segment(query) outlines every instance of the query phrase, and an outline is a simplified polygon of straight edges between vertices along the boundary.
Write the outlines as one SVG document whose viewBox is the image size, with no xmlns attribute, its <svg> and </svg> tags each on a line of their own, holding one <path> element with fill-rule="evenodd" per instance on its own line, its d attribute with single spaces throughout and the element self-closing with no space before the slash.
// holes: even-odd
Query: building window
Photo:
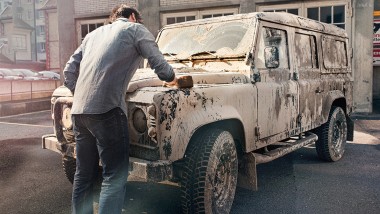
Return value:
<svg viewBox="0 0 380 214">
<path fill-rule="evenodd" d="M 285 4 L 269 5 L 258 6 L 258 11 L 262 12 L 266 11 L 271 12 L 279 12 L 279 11 L 291 13 L 308 18 L 322 22 L 332 24 L 344 29 L 350 34 L 352 28 L 350 19 L 348 18 L 351 13 L 352 15 L 352 9 L 348 3 L 344 1 L 313 1 L 309 2 L 303 1 L 307 3 L 299 3 L 295 4 L 293 3 L 289 4 Z"/>
<path fill-rule="evenodd" d="M 262 11 L 265 12 L 285 12 L 290 13 L 295 15 L 299 15 L 299 9 L 297 8 L 286 8 L 284 9 L 280 9 L 266 10 Z"/>
<path fill-rule="evenodd" d="M 46 51 L 45 48 L 45 43 L 43 42 L 39 43 L 38 44 L 40 53 L 41 52 L 45 52 Z"/>
<path fill-rule="evenodd" d="M 76 22 L 77 37 L 78 41 L 78 45 L 82 43 L 87 34 L 100 27 L 104 25 L 105 22 L 106 24 L 107 19 L 106 17 L 102 19 L 86 20 L 80 20 Z"/>
<path fill-rule="evenodd" d="M 81 27 L 81 36 L 82 42 L 83 40 L 87 34 L 91 32 L 97 28 L 102 26 L 105 24 L 103 23 L 94 23 L 90 24 L 82 24 Z"/>
<path fill-rule="evenodd" d="M 210 14 L 202 15 L 203 20 L 205 18 L 207 18 L 219 17 L 224 16 L 232 15 L 235 13 L 218 13 L 214 14 Z"/>
<path fill-rule="evenodd" d="M 33 11 L 29 10 L 27 12 L 27 20 L 32 20 L 33 17 L 32 12 Z"/>
<path fill-rule="evenodd" d="M 172 24 L 177 23 L 199 19 L 217 17 L 238 14 L 238 8 L 225 8 L 221 9 L 217 9 L 201 10 L 196 10 L 183 12 L 175 13 L 166 13 L 161 15 L 161 21 L 162 25 Z"/>
<path fill-rule="evenodd" d="M 4 28 L 4 24 L 2 23 L 0 23 L 0 36 L 4 36 L 5 35 Z"/>
<path fill-rule="evenodd" d="M 37 27 L 37 31 L 39 35 L 45 35 L 45 26 L 44 25 L 40 25 L 38 26 Z"/>
<path fill-rule="evenodd" d="M 281 4 L 279 5 L 271 5 L 265 6 L 267 5 L 262 6 L 258 6 L 258 11 L 261 12 L 285 12 L 290 13 L 296 15 L 301 15 L 301 11 L 302 7 L 300 4 Z"/>
<path fill-rule="evenodd" d="M 182 22 L 195 20 L 195 16 L 180 16 L 178 17 L 168 17 L 166 20 L 167 24 L 171 24 L 178 23 Z"/>
<path fill-rule="evenodd" d="M 345 6 L 343 5 L 338 5 L 334 6 L 313 7 L 311 7 L 307 8 L 307 17 L 311 19 L 312 19 L 326 23 L 333 24 L 341 28 L 345 29 Z"/>
<path fill-rule="evenodd" d="M 296 55 L 297 67 L 300 68 L 309 69 L 318 68 L 318 57 L 316 53 L 316 40 L 315 36 L 297 33 L 296 32 L 294 42 L 295 40 L 295 51 Z"/>
<path fill-rule="evenodd" d="M 12 45 L 14 49 L 19 50 L 25 50 L 27 49 L 26 44 L 26 36 L 24 35 L 13 35 L 12 40 Z"/>
<path fill-rule="evenodd" d="M 43 19 L 45 16 L 44 11 L 38 11 L 38 18 Z"/>
<path fill-rule="evenodd" d="M 11 3 L 15 5 L 13 6 L 21 6 L 21 2 L 20 1 L 22 0 L 13 0 L 13 3 Z"/>
</svg>

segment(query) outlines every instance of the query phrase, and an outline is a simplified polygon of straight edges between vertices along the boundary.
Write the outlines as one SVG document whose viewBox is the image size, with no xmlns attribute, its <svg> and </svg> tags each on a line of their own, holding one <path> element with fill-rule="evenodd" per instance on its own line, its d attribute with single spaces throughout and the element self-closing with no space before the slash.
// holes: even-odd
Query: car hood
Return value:
<svg viewBox="0 0 380 214">
<path fill-rule="evenodd" d="M 176 75 L 177 77 L 182 76 L 188 76 L 188 75 L 192 76 L 194 83 L 194 87 L 197 87 L 207 85 L 227 84 L 240 83 L 249 83 L 249 78 L 245 75 L 241 73 L 237 72 L 233 72 L 222 70 L 207 71 L 201 68 L 192 68 L 188 67 L 190 68 L 175 69 Z M 162 86 L 163 82 L 157 76 L 152 69 L 139 69 L 133 77 L 130 82 L 128 87 L 127 92 L 133 92 L 140 88 L 147 87 L 153 87 Z"/>
<path fill-rule="evenodd" d="M 215 87 L 221 84 L 248 83 L 250 79 L 245 75 L 241 73 L 222 70 L 207 71 L 203 69 L 199 68 L 184 68 L 180 69 L 175 69 L 176 77 L 189 75 L 193 77 L 194 87 Z M 138 69 L 134 76 L 132 78 L 127 89 L 127 93 L 130 93 L 145 87 L 149 87 L 162 88 L 163 82 L 157 76 L 152 69 Z M 53 96 L 57 97 L 66 96 L 73 96 L 69 89 L 64 86 L 61 86 L 54 91 Z"/>
</svg>

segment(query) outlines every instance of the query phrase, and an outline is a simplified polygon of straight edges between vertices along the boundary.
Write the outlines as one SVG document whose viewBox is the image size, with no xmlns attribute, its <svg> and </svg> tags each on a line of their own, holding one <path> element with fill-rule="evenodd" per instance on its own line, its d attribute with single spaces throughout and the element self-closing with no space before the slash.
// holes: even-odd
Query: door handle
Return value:
<svg viewBox="0 0 380 214">
<path fill-rule="evenodd" d="M 294 98 L 296 95 L 296 93 L 287 93 L 286 96 L 287 97 L 289 98 L 292 97 Z"/>
<path fill-rule="evenodd" d="M 315 91 L 315 93 L 320 93 L 324 92 L 324 90 L 319 88 L 319 86 Z"/>
</svg>

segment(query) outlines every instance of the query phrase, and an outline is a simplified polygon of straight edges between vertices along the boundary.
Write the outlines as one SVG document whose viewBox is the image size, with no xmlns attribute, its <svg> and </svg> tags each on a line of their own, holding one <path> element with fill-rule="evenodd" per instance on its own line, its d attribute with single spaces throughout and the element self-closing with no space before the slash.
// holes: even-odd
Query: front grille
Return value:
<svg viewBox="0 0 380 214">
<path fill-rule="evenodd" d="M 157 144 L 157 140 L 156 136 L 152 138 L 152 137 L 148 135 L 149 128 L 156 128 L 156 118 L 148 113 L 148 108 L 149 104 L 133 103 L 128 103 L 128 119 L 130 142 L 130 156 L 133 157 L 149 160 L 159 160 L 159 149 Z M 143 133 L 142 133 L 137 130 L 141 130 L 141 127 L 135 128 L 135 124 L 139 124 L 144 123 L 144 121 L 136 122 L 138 121 L 133 121 L 135 112 L 141 110 L 145 113 L 145 117 L 141 117 L 135 118 L 140 120 L 145 119 L 147 127 Z"/>
</svg>

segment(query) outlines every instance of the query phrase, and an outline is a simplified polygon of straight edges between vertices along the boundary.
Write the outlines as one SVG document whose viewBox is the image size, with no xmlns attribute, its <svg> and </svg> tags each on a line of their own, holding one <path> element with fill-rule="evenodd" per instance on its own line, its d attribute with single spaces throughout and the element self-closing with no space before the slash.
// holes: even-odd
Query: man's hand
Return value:
<svg viewBox="0 0 380 214">
<path fill-rule="evenodd" d="M 176 79 L 176 76 L 172 82 L 164 82 L 163 86 L 165 87 L 182 88 L 189 88 L 193 87 L 193 81 L 192 76 L 188 75 L 186 76 L 181 76 L 177 78 Z"/>
<path fill-rule="evenodd" d="M 169 82 L 164 82 L 163 85 L 165 87 L 177 87 L 178 89 L 178 81 L 177 77 L 174 77 L 173 81 Z"/>
</svg>

